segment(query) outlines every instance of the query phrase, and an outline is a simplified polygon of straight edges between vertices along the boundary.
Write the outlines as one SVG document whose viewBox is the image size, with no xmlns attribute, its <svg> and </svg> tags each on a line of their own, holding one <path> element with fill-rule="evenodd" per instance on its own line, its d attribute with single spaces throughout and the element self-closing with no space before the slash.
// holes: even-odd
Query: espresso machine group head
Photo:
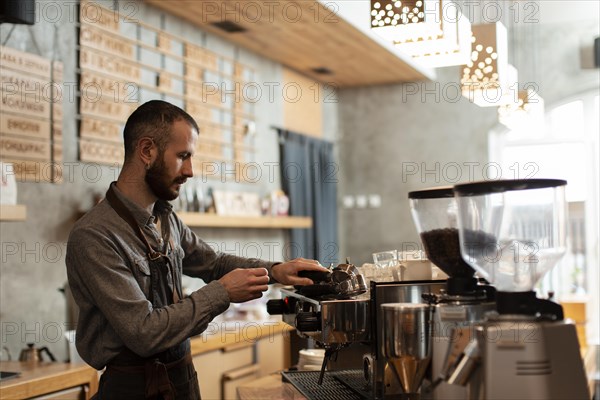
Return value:
<svg viewBox="0 0 600 400">
<path fill-rule="evenodd" d="M 554 179 L 527 179 L 490 181 L 456 185 L 454 191 L 458 209 L 458 223 L 461 251 L 464 259 L 484 278 L 497 288 L 496 313 L 468 327 L 457 328 L 454 333 L 455 340 L 450 348 L 442 375 L 449 383 L 467 386 L 471 399 L 590 399 L 575 326 L 563 320 L 562 306 L 547 299 L 539 299 L 534 291 L 534 286 L 560 259 L 566 251 L 567 211 L 565 192 L 566 181 Z"/>
</svg>

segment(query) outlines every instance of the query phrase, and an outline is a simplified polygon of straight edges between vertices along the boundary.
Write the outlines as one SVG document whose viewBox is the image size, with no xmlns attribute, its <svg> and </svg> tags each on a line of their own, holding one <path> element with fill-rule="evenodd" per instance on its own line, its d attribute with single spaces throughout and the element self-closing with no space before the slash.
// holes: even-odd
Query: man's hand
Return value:
<svg viewBox="0 0 600 400">
<path fill-rule="evenodd" d="M 309 285 L 314 283 L 311 279 L 299 277 L 298 272 L 304 270 L 328 272 L 329 270 L 323 267 L 318 261 L 301 258 L 299 258 L 273 266 L 271 271 L 273 278 L 277 280 L 280 283 L 287 285 Z"/>
<path fill-rule="evenodd" d="M 236 303 L 240 303 L 251 300 L 256 299 L 261 297 L 263 292 L 267 291 L 269 282 L 268 271 L 264 268 L 252 268 L 248 269 L 236 269 L 228 273 L 218 280 L 225 288 L 228 293 L 231 302 Z"/>
</svg>

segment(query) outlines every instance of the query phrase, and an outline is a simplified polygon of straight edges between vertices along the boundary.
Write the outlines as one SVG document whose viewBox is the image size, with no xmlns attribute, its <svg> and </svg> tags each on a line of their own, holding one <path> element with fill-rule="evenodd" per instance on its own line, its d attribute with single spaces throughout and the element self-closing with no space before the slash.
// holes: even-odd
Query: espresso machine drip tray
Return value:
<svg viewBox="0 0 600 400">
<path fill-rule="evenodd" d="M 346 370 L 326 372 L 321 386 L 318 383 L 320 371 L 287 371 L 282 372 L 282 381 L 291 383 L 307 400 L 363 400 L 371 398 L 371 389 L 364 384 L 363 370 Z"/>
</svg>

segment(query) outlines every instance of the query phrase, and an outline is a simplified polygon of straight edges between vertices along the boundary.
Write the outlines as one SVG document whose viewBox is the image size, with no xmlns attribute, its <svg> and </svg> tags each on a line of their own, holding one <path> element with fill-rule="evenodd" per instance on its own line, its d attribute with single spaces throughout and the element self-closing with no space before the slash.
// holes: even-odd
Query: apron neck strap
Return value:
<svg viewBox="0 0 600 400">
<path fill-rule="evenodd" d="M 115 211 L 124 221 L 128 223 L 140 239 L 143 241 L 147 248 L 148 252 L 148 256 L 150 260 L 155 260 L 159 258 L 162 254 L 154 250 L 150 244 L 146 236 L 133 216 L 130 211 L 123 203 L 118 197 L 115 193 L 112 185 L 110 187 L 106 195 L 106 199 Z"/>
</svg>

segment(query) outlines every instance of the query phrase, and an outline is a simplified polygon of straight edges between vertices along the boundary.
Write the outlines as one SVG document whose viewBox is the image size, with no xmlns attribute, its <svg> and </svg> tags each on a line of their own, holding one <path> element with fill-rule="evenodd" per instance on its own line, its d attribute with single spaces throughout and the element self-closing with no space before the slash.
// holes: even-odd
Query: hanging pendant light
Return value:
<svg viewBox="0 0 600 400">
<path fill-rule="evenodd" d="M 508 64 L 508 46 L 507 29 L 499 22 L 491 24 L 472 25 L 472 48 L 471 59 L 463 68 L 463 74 L 461 80 L 462 94 L 478 106 L 484 107 L 499 106 L 517 102 L 518 74 L 516 68 Z"/>
<path fill-rule="evenodd" d="M 444 38 L 424 41 L 418 45 L 414 45 L 414 43 L 406 43 L 397 45 L 401 50 L 411 55 L 415 61 L 426 67 L 434 68 L 461 65 L 465 64 L 469 59 L 471 52 L 471 24 L 467 17 L 463 15 L 457 9 L 456 22 L 443 23 Z"/>
<path fill-rule="evenodd" d="M 535 90 L 528 88 L 529 89 L 519 91 L 517 102 L 498 107 L 498 114 L 499 122 L 512 130 L 541 127 L 544 122 L 544 101 Z"/>
<path fill-rule="evenodd" d="M 471 24 L 467 17 L 462 14 L 456 4 L 449 0 L 406 0 L 402 1 L 386 0 L 371 0 L 371 24 L 373 31 L 385 39 L 395 44 L 400 51 L 411 56 L 425 67 L 440 67 L 465 64 L 469 59 L 471 51 Z"/>
<path fill-rule="evenodd" d="M 411 41 L 418 41 L 423 39 L 431 39 L 439 37 L 443 34 L 440 24 L 439 11 L 438 7 L 439 0 L 371 0 L 371 21 L 372 29 L 379 35 L 390 42 L 397 43 L 403 43 Z"/>
</svg>

